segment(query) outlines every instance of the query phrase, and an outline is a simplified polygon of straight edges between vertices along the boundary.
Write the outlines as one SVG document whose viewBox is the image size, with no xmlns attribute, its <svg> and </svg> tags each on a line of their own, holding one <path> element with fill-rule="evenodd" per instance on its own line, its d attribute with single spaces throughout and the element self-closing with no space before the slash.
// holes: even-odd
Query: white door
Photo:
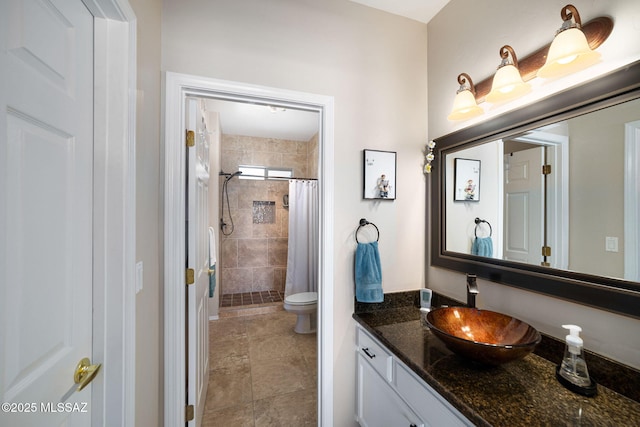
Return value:
<svg viewBox="0 0 640 427">
<path fill-rule="evenodd" d="M 92 355 L 93 181 L 93 18 L 81 1 L 55 0 L 1 0 L 0 6 L 0 183 L 0 401 L 5 402 L 0 413 L 0 426 L 90 426 L 91 386 L 74 393 L 74 372 L 79 360 Z"/>
<path fill-rule="evenodd" d="M 187 259 L 187 268 L 194 271 L 194 283 L 187 285 L 187 358 L 188 364 L 187 387 L 187 402 L 194 407 L 195 419 L 189 422 L 189 426 L 201 426 L 208 381 L 208 357 L 209 353 L 208 336 L 209 249 L 208 214 L 209 154 L 209 137 L 199 100 L 188 98 L 186 102 L 187 117 L 186 118 L 187 130 L 194 133 L 195 146 L 188 147 L 187 158 Z"/>
<path fill-rule="evenodd" d="M 504 259 L 532 264 L 540 264 L 542 257 L 541 253 L 543 242 L 543 214 L 544 210 L 542 165 L 544 161 L 544 147 L 536 147 L 505 155 L 505 195 L 504 206 L 505 212 L 504 249 Z"/>
</svg>

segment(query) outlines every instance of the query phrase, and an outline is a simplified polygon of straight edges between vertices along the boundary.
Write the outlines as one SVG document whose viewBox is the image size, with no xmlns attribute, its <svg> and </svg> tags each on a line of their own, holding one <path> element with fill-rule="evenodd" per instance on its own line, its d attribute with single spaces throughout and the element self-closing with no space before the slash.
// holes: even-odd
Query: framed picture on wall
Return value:
<svg viewBox="0 0 640 427">
<path fill-rule="evenodd" d="M 454 158 L 454 201 L 471 202 L 478 202 L 480 199 L 480 175 L 481 161 L 472 159 Z"/>
<path fill-rule="evenodd" d="M 396 152 L 381 151 L 365 149 L 363 151 L 364 173 L 364 178 L 363 199 L 389 200 L 395 200 L 396 192 Z"/>
</svg>

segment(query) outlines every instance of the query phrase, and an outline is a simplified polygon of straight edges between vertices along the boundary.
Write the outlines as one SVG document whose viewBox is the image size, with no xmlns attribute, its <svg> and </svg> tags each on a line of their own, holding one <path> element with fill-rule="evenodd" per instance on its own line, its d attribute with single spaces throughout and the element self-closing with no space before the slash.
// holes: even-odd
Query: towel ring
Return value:
<svg viewBox="0 0 640 427">
<path fill-rule="evenodd" d="M 474 232 L 474 236 L 477 237 L 477 231 L 480 224 L 481 223 L 486 223 L 489 227 L 490 232 L 489 233 L 489 237 L 493 236 L 492 235 L 492 229 L 491 225 L 488 221 L 480 219 L 481 218 L 475 218 L 475 221 L 474 221 L 476 225 Z"/>
<path fill-rule="evenodd" d="M 363 218 L 359 220 L 359 225 L 355 233 L 355 238 L 357 243 L 361 243 L 358 240 L 358 231 L 362 228 L 367 225 L 371 225 L 376 229 L 377 233 L 376 243 L 378 240 L 379 242 L 380 233 L 378 228 L 375 224 L 370 222 Z"/>
</svg>

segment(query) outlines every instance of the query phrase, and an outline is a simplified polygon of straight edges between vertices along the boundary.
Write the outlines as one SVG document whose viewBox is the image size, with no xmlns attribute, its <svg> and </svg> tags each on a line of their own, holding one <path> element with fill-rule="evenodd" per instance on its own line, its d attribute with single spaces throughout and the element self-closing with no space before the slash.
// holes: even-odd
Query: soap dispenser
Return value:
<svg viewBox="0 0 640 427">
<path fill-rule="evenodd" d="M 576 325 L 563 325 L 562 327 L 569 330 L 570 334 L 566 336 L 566 345 L 562 362 L 556 371 L 556 376 L 560 383 L 572 391 L 587 396 L 594 396 L 597 391 L 595 382 L 590 378 L 584 356 L 583 341 L 579 335 L 582 329 Z"/>
</svg>

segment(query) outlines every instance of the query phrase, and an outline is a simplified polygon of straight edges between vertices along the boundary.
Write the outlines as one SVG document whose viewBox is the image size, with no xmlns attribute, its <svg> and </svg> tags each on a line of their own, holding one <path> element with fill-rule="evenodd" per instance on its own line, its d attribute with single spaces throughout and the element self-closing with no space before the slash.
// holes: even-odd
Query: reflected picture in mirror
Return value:
<svg viewBox="0 0 640 427">
<path fill-rule="evenodd" d="M 454 201 L 477 202 L 480 200 L 480 160 L 476 160 L 460 158 L 455 158 L 455 182 Z"/>
<path fill-rule="evenodd" d="M 363 152 L 364 174 L 363 183 L 364 181 L 363 195 L 363 199 L 395 200 L 396 190 L 396 152 L 391 152 L 365 149 Z"/>
</svg>

